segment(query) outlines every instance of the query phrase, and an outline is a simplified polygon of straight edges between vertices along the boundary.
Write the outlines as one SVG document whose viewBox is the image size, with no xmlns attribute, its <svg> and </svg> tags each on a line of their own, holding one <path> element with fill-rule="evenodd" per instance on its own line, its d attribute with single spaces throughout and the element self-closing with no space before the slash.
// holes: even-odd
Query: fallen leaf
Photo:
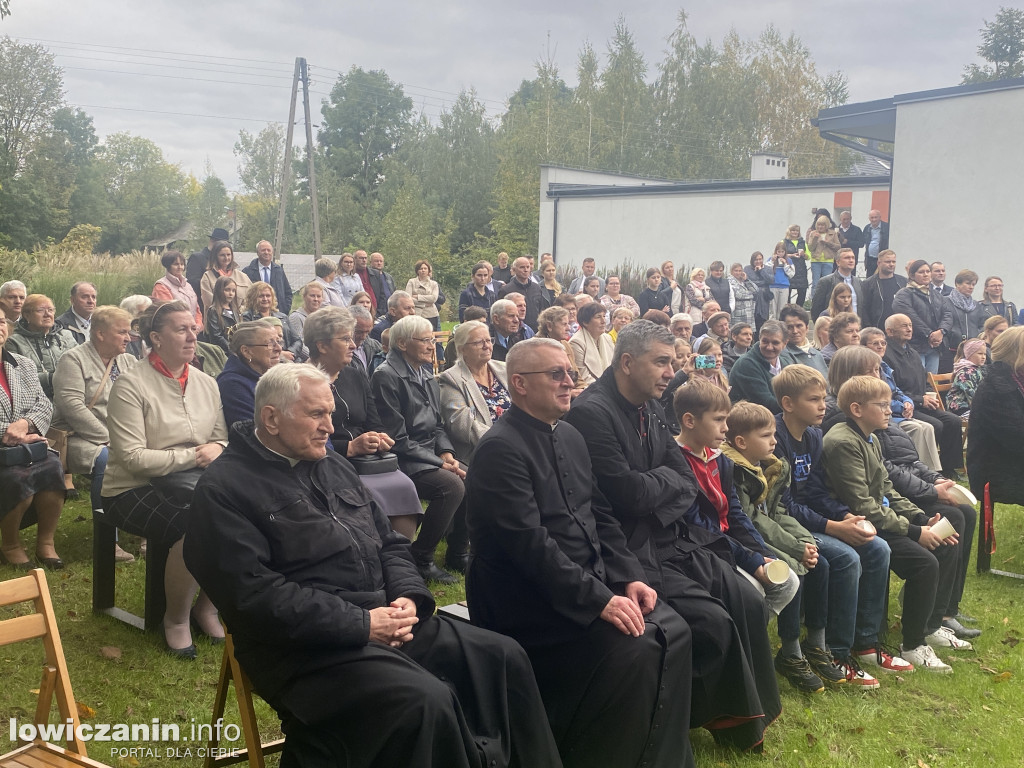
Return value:
<svg viewBox="0 0 1024 768">
<path fill-rule="evenodd" d="M 78 711 L 79 718 L 83 720 L 88 719 L 92 719 L 96 714 L 96 710 L 81 702 L 76 701 L 75 703 Z"/>
<path fill-rule="evenodd" d="M 78 614 L 77 613 L 76 611 L 72 610 L 69 609 L 66 613 L 66 615 L 70 618 L 76 618 Z"/>
<path fill-rule="evenodd" d="M 1009 680 L 1013 677 L 1012 673 L 1008 671 L 1004 671 L 994 677 L 994 682 L 998 683 L 1003 682 Z"/>
<path fill-rule="evenodd" d="M 83 515 L 78 515 L 74 520 L 74 522 L 84 522 L 88 519 Z"/>
<path fill-rule="evenodd" d="M 36 695 L 38 696 L 40 692 L 39 689 L 31 689 L 30 692 L 31 694 Z"/>
<path fill-rule="evenodd" d="M 1013 648 L 1020 643 L 1020 638 L 1010 635 L 1001 641 L 1002 644 L 1006 645 L 1011 648 Z"/>
<path fill-rule="evenodd" d="M 1001 622 L 1005 625 L 1009 625 L 1009 621 L 1008 617 L 1004 617 Z"/>
<path fill-rule="evenodd" d="M 985 711 L 989 712 L 993 712 L 994 710 L 986 705 L 982 705 L 982 709 Z"/>
<path fill-rule="evenodd" d="M 982 665 L 981 668 L 982 670 L 991 674 L 994 675 L 998 674 L 997 670 L 987 667 Z"/>
<path fill-rule="evenodd" d="M 133 716 L 134 711 L 133 707 L 129 706 L 127 706 L 125 710 L 125 716 L 129 718 L 132 714 Z"/>
<path fill-rule="evenodd" d="M 930 766 L 922 760 L 918 758 L 917 762 L 918 768 L 930 768 Z"/>
<path fill-rule="evenodd" d="M 113 660 L 122 658 L 122 652 L 120 648 L 112 646 L 104 646 L 100 648 L 100 653 L 104 658 Z"/>
<path fill-rule="evenodd" d="M 138 760 L 135 757 L 129 756 L 124 762 L 132 768 L 137 768 L 140 764 Z"/>
<path fill-rule="evenodd" d="M 818 740 L 813 734 L 809 733 L 805 733 L 806 740 L 809 747 L 814 747 Z"/>
</svg>

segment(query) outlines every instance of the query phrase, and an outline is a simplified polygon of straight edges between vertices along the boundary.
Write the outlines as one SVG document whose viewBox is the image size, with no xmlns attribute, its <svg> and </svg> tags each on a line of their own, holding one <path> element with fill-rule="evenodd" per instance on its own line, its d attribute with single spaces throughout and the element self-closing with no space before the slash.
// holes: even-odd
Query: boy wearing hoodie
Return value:
<svg viewBox="0 0 1024 768">
<path fill-rule="evenodd" d="M 734 406 L 727 420 L 728 433 L 723 452 L 733 463 L 734 488 L 744 512 L 748 515 L 772 552 L 787 563 L 800 580 L 800 592 L 778 615 L 778 632 L 783 645 L 775 658 L 775 669 L 799 691 L 821 692 L 825 684 L 832 686 L 847 682 L 846 672 L 835 664 L 826 646 L 825 634 L 829 601 L 829 563 L 819 552 L 814 537 L 787 512 L 790 498 L 790 469 L 787 460 L 775 456 L 775 419 L 770 410 L 758 404 L 742 401 Z M 801 606 L 805 617 L 808 635 L 803 645 L 800 641 Z"/>
</svg>

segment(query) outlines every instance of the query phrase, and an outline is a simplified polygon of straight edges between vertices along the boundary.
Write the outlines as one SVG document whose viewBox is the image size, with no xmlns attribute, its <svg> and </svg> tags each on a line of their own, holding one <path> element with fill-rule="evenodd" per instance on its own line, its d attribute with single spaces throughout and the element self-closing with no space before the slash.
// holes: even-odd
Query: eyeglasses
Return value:
<svg viewBox="0 0 1024 768">
<path fill-rule="evenodd" d="M 434 344 L 434 337 L 423 337 L 419 338 L 413 337 L 412 340 L 417 341 L 424 344 Z"/>
<path fill-rule="evenodd" d="M 889 402 L 872 402 L 868 404 L 879 407 L 883 412 L 892 412 L 891 403 Z"/>
<path fill-rule="evenodd" d="M 247 345 L 245 346 L 258 347 L 265 347 L 272 348 L 283 349 L 283 345 L 280 341 L 276 341 L 276 340 L 271 342 L 262 344 L 257 344 Z"/>
<path fill-rule="evenodd" d="M 518 372 L 518 375 L 529 375 L 544 374 L 549 376 L 552 381 L 560 383 L 564 381 L 566 377 L 574 384 L 578 381 L 579 375 L 577 371 L 570 369 L 557 368 L 552 370 L 538 371 Z"/>
<path fill-rule="evenodd" d="M 332 337 L 331 340 L 340 340 L 347 343 L 351 343 L 354 342 L 354 337 L 350 335 L 351 336 L 337 337 Z"/>
<path fill-rule="evenodd" d="M 489 338 L 471 342 L 466 342 L 464 346 L 469 346 L 478 347 L 482 349 L 485 346 L 493 346 L 493 341 Z"/>
</svg>

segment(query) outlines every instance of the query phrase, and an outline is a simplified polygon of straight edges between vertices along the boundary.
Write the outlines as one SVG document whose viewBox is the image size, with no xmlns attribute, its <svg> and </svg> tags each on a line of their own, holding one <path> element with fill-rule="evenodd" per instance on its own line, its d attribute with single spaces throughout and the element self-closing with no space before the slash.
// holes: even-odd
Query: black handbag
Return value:
<svg viewBox="0 0 1024 768">
<path fill-rule="evenodd" d="M 15 446 L 0 448 L 0 466 L 6 467 L 26 465 L 46 459 L 48 448 L 46 441 L 40 441 L 25 443 Z"/>
<path fill-rule="evenodd" d="M 359 475 L 371 475 L 382 474 L 399 470 L 398 459 L 396 454 L 387 451 L 386 453 L 348 457 L 348 459 Z"/>
<path fill-rule="evenodd" d="M 164 495 L 167 500 L 173 504 L 184 507 L 190 506 L 195 487 L 204 470 L 198 467 L 176 472 L 164 476 L 150 478 L 150 484 Z"/>
</svg>

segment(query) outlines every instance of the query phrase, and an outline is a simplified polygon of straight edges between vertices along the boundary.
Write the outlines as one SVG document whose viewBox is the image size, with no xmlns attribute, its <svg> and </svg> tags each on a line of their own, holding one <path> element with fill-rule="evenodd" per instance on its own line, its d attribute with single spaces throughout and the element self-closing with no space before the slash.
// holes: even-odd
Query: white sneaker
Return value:
<svg viewBox="0 0 1024 768">
<path fill-rule="evenodd" d="M 946 664 L 937 656 L 932 648 L 928 645 L 922 645 L 912 649 L 906 649 L 901 645 L 901 657 L 915 666 L 915 668 L 928 670 L 934 672 L 947 673 L 952 673 L 952 667 Z"/>
<path fill-rule="evenodd" d="M 956 637 L 954 631 L 946 627 L 941 627 L 925 636 L 925 641 L 928 645 L 936 647 L 945 647 L 954 650 L 970 650 L 974 648 L 971 643 Z"/>
</svg>

